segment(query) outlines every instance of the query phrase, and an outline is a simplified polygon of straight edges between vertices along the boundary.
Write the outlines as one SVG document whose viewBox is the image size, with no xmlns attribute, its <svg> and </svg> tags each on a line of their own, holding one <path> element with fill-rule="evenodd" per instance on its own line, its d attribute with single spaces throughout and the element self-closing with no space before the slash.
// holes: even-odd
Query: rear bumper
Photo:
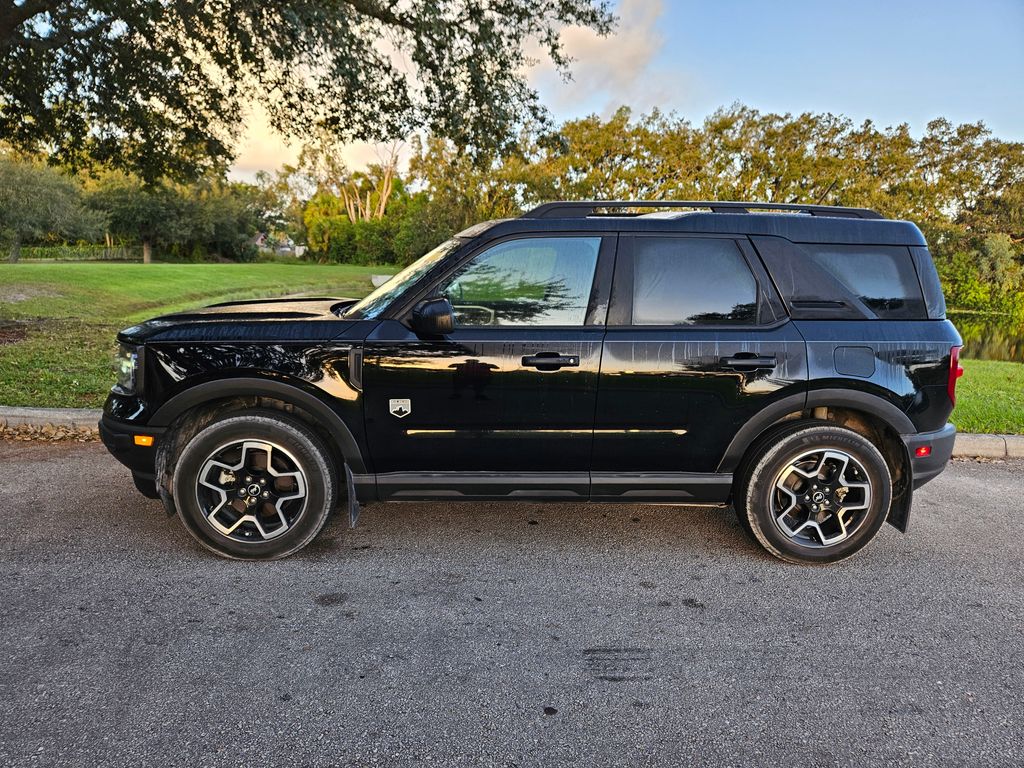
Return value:
<svg viewBox="0 0 1024 768">
<path fill-rule="evenodd" d="M 935 432 L 921 433 L 914 435 L 903 435 L 902 438 L 907 448 L 912 468 L 913 488 L 916 489 L 934 478 L 944 470 L 952 455 L 957 430 L 953 424 L 947 424 L 944 428 Z M 917 450 L 926 446 L 931 448 L 930 454 L 926 456 L 917 456 Z"/>
<path fill-rule="evenodd" d="M 155 464 L 156 450 L 166 428 L 156 427 L 149 427 L 121 422 L 104 415 L 99 422 L 99 431 L 101 440 L 110 453 L 120 462 L 131 470 L 134 475 L 151 480 L 155 477 Z M 151 446 L 137 445 L 136 436 L 147 436 L 153 438 Z"/>
</svg>

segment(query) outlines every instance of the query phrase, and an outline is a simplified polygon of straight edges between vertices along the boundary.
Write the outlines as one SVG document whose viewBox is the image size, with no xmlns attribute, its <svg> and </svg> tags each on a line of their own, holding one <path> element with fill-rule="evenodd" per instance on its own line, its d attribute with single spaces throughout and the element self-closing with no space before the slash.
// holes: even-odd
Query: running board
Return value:
<svg viewBox="0 0 1024 768">
<path fill-rule="evenodd" d="M 440 500 L 503 500 L 647 503 L 722 504 L 727 502 L 731 494 L 733 477 L 731 473 L 624 473 L 602 472 L 557 473 L 543 472 L 520 473 L 484 472 L 395 472 L 376 475 L 376 498 L 382 501 Z M 364 500 L 369 500 L 369 496 L 359 493 Z M 374 476 L 362 476 L 359 480 L 368 479 Z"/>
</svg>

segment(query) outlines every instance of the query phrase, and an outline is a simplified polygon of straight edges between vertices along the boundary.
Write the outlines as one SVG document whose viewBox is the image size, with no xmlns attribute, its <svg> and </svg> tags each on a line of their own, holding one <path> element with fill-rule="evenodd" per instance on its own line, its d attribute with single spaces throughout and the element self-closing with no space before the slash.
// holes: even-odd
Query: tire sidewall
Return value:
<svg viewBox="0 0 1024 768">
<path fill-rule="evenodd" d="M 892 481 L 888 465 L 879 450 L 863 436 L 841 427 L 815 426 L 801 429 L 780 439 L 768 447 L 753 469 L 746 491 L 746 518 L 758 541 L 771 553 L 785 560 L 802 563 L 831 563 L 851 557 L 866 546 L 879 532 L 887 517 L 892 499 Z M 866 519 L 850 538 L 833 546 L 817 548 L 802 546 L 785 535 L 772 517 L 771 500 L 775 481 L 781 471 L 798 456 L 810 450 L 838 449 L 852 456 L 864 469 L 871 485 L 872 500 Z"/>
<path fill-rule="evenodd" d="M 231 416 L 209 425 L 189 440 L 178 457 L 173 476 L 173 497 L 178 514 L 186 528 L 200 544 L 223 557 L 238 559 L 268 560 L 285 557 L 304 547 L 319 533 L 334 505 L 335 495 L 334 473 L 326 450 L 317 436 L 301 424 L 275 414 L 259 413 Z M 305 475 L 307 495 L 306 505 L 299 518 L 288 531 L 271 540 L 251 543 L 234 540 L 220 533 L 208 523 L 203 514 L 197 497 L 196 483 L 200 470 L 210 456 L 221 446 L 241 440 L 262 440 L 276 444 L 291 453 Z"/>
</svg>

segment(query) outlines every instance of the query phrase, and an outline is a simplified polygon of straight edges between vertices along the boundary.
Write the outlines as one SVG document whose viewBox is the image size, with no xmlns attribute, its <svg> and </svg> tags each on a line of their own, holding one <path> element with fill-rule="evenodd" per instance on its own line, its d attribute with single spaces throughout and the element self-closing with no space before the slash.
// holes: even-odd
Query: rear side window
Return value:
<svg viewBox="0 0 1024 768">
<path fill-rule="evenodd" d="M 904 247 L 803 244 L 802 248 L 819 267 L 828 272 L 881 319 L 918 319 L 926 317 L 925 305 L 919 280 L 908 250 Z"/>
<path fill-rule="evenodd" d="M 712 325 L 753 324 L 757 323 L 757 283 L 735 241 L 727 239 L 676 238 L 668 237 L 635 237 L 634 242 L 633 269 L 632 324 L 637 325 Z"/>
</svg>

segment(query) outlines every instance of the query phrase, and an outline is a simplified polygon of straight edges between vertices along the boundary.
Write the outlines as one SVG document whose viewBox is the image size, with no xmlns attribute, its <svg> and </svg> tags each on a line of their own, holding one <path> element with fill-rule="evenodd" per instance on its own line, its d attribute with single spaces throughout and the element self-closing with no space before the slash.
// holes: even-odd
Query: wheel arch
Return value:
<svg viewBox="0 0 1024 768">
<path fill-rule="evenodd" d="M 831 422 L 847 428 L 872 441 L 879 449 L 888 463 L 893 480 L 893 498 L 888 519 L 893 526 L 903 532 L 907 530 L 913 488 L 911 459 L 901 435 L 918 432 L 908 416 L 891 403 L 876 395 L 855 391 L 832 389 L 821 389 L 780 399 L 743 425 L 732 440 L 718 468 L 718 472 L 732 472 L 738 482 L 750 460 L 776 431 L 797 420 Z"/>
<path fill-rule="evenodd" d="M 367 471 L 363 455 L 352 432 L 342 418 L 324 400 L 293 382 L 255 377 L 239 377 L 203 382 L 183 391 L 169 399 L 156 410 L 149 422 L 155 426 L 169 427 L 187 414 L 211 410 L 217 407 L 234 408 L 248 405 L 273 408 L 293 413 L 327 439 L 329 448 L 356 474 L 363 474 Z"/>
</svg>

